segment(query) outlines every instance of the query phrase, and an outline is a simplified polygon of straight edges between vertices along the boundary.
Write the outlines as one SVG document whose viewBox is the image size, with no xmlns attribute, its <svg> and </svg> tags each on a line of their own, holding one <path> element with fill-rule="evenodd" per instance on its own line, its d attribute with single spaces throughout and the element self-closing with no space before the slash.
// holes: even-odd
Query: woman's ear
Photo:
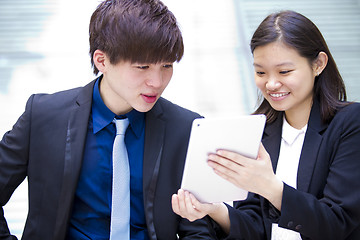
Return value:
<svg viewBox="0 0 360 240">
<path fill-rule="evenodd" d="M 319 52 L 318 56 L 314 62 L 313 69 L 314 67 L 314 74 L 317 76 L 319 76 L 322 72 L 326 66 L 328 61 L 328 57 L 326 53 L 321 51 L 322 52 Z"/>
<path fill-rule="evenodd" d="M 93 55 L 93 58 L 94 64 L 99 71 L 103 73 L 104 73 L 106 66 L 105 61 L 107 57 L 107 55 L 102 51 L 97 49 L 97 51 L 96 49 Z"/>
</svg>

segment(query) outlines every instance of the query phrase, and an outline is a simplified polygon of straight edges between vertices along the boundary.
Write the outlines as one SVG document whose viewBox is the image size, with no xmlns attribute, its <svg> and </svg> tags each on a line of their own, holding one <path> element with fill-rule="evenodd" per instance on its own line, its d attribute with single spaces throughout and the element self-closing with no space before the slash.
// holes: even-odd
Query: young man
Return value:
<svg viewBox="0 0 360 240">
<path fill-rule="evenodd" d="M 160 97 L 172 77 L 173 69 L 173 62 L 181 60 L 183 53 L 183 44 L 182 37 L 174 16 L 159 0 L 106 0 L 100 4 L 91 17 L 90 26 L 90 48 L 91 60 L 95 74 L 102 72 L 101 76 L 84 87 L 51 94 L 36 94 L 31 96 L 27 102 L 25 111 L 11 130 L 5 134 L 0 144 L 0 205 L 4 206 L 17 186 L 27 177 L 29 186 L 29 211 L 23 235 L 24 240 L 97 239 L 114 239 L 112 213 L 112 203 L 123 205 L 127 203 L 112 201 L 113 151 L 113 143 L 116 131 L 113 121 L 117 118 L 129 119 L 129 124 L 125 136 L 125 140 L 130 168 L 129 199 L 130 217 L 126 219 L 131 239 L 211 239 L 205 221 L 190 222 L 177 216 L 171 210 L 171 196 L 180 186 L 190 129 L 192 120 L 201 116 L 176 105 Z M 0 239 L 15 239 L 10 233 L 1 207 L 0 222 Z"/>
</svg>

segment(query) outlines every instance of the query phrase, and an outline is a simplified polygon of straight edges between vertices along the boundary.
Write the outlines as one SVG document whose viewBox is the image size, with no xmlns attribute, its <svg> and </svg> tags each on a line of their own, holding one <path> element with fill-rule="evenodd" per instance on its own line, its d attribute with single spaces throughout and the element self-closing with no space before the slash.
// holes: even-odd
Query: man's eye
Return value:
<svg viewBox="0 0 360 240">
<path fill-rule="evenodd" d="M 162 66 L 165 68 L 172 68 L 174 66 L 171 64 L 166 64 Z"/>
<path fill-rule="evenodd" d="M 149 68 L 149 66 L 144 66 L 146 65 L 142 66 L 137 66 L 138 69 L 140 69 L 144 70 Z"/>
</svg>

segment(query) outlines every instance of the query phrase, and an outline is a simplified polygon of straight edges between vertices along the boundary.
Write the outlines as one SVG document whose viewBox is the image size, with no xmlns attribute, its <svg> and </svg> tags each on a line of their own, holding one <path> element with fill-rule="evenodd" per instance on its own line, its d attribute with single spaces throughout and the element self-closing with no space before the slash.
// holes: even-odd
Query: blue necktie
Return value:
<svg viewBox="0 0 360 240">
<path fill-rule="evenodd" d="M 113 169 L 112 192 L 111 224 L 110 225 L 110 240 L 130 240 L 130 173 L 128 157 L 127 151 L 124 139 L 126 130 L 129 124 L 129 120 L 127 119 L 114 119 L 113 121 L 116 126 L 116 136 L 114 141 L 113 150 Z"/>
</svg>

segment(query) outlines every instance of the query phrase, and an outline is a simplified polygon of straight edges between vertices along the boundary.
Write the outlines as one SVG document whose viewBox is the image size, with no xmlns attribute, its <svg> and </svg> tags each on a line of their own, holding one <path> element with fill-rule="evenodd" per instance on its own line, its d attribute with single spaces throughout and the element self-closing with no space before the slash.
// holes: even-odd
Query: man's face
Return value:
<svg viewBox="0 0 360 240">
<path fill-rule="evenodd" d="M 152 108 L 163 92 L 169 83 L 173 73 L 173 62 L 163 62 L 154 64 L 132 63 L 128 61 L 122 61 L 117 64 L 111 64 L 107 57 L 105 60 L 105 67 L 103 71 L 103 78 L 100 84 L 100 93 L 104 102 L 108 108 L 118 115 L 124 114 L 134 109 L 140 112 L 146 112 L 152 109 Z"/>
</svg>

